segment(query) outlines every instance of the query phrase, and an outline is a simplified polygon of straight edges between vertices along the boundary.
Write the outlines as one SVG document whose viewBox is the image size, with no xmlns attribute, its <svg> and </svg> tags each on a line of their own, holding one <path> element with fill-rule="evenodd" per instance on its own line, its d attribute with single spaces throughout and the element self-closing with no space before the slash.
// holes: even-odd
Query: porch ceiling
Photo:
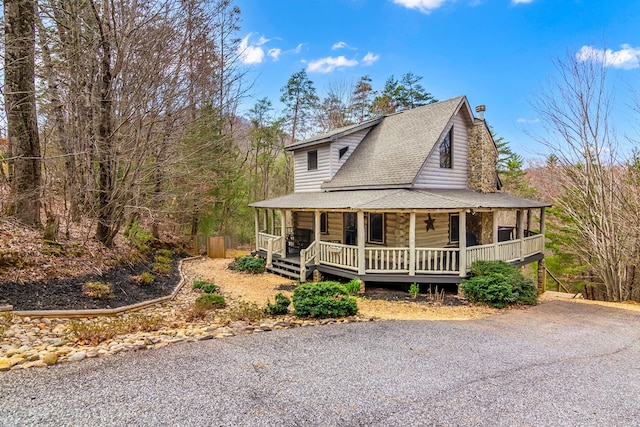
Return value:
<svg viewBox="0 0 640 427">
<path fill-rule="evenodd" d="M 311 209 L 378 210 L 399 210 L 458 209 L 519 209 L 547 207 L 551 204 L 517 197 L 502 193 L 480 193 L 470 190 L 444 190 L 440 189 L 426 190 L 392 189 L 394 190 L 366 190 L 296 193 L 268 200 L 253 203 L 249 205 L 258 208 L 285 209 Z"/>
</svg>

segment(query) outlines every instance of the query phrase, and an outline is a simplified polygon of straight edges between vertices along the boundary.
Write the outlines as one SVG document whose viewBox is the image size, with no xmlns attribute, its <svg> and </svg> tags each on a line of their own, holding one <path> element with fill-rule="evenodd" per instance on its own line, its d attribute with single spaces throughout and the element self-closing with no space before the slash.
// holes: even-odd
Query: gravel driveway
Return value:
<svg viewBox="0 0 640 427">
<path fill-rule="evenodd" d="M 12 371 L 0 375 L 0 425 L 32 425 L 311 426 L 497 425 L 512 426 L 617 426 L 640 425 L 640 313 L 557 300 L 527 310 L 512 310 L 501 315 L 473 321 L 388 321 L 301 328 L 195 343 L 180 344 L 149 352 L 130 353 L 49 368 Z"/>
</svg>

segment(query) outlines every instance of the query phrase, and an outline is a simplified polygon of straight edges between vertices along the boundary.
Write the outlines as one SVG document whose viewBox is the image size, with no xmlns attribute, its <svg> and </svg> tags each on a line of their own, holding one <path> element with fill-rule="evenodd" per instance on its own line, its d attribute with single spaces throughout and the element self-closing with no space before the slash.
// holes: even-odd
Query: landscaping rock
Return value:
<svg viewBox="0 0 640 427">
<path fill-rule="evenodd" d="M 45 353 L 45 354 L 41 356 L 41 358 L 42 362 L 48 366 L 51 366 L 56 364 L 58 360 L 58 356 L 59 357 L 57 353 Z"/>
</svg>

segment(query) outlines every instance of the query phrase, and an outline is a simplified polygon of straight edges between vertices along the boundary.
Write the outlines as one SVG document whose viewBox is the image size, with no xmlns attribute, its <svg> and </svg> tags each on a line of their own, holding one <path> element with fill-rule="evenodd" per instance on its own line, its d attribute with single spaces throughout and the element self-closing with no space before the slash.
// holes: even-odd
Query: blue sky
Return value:
<svg viewBox="0 0 640 427">
<path fill-rule="evenodd" d="M 640 1 L 572 0 L 236 0 L 242 12 L 241 30 L 243 59 L 254 82 L 250 99 L 242 106 L 245 111 L 259 98 L 269 97 L 278 111 L 282 107 L 279 103 L 280 89 L 294 72 L 305 68 L 322 96 L 331 81 L 356 81 L 366 73 L 372 78 L 374 88 L 381 89 L 386 79 L 392 74 L 397 78 L 409 71 L 423 77 L 422 85 L 440 101 L 465 93 L 472 105 L 487 104 L 486 118 L 499 134 L 509 140 L 514 150 L 530 159 L 544 150 L 526 137 L 525 128 L 533 132 L 540 123 L 529 103 L 555 72 L 553 60 L 577 54 L 597 60 L 605 57 L 617 84 L 638 86 L 640 79 Z M 624 94 L 617 101 L 625 106 L 628 100 Z"/>
</svg>

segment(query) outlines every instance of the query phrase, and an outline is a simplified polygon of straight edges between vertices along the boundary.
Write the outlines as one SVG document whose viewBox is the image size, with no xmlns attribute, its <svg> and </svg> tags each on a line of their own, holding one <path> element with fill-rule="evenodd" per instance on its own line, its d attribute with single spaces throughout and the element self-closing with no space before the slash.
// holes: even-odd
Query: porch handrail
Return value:
<svg viewBox="0 0 640 427">
<path fill-rule="evenodd" d="M 319 241 L 318 244 L 319 263 L 341 268 L 358 271 L 358 247 L 356 246 Z"/>
<path fill-rule="evenodd" d="M 286 242 L 282 238 L 282 236 L 271 235 L 264 232 L 259 232 L 257 246 L 258 250 L 268 251 L 269 241 L 271 241 L 272 248 L 273 252 L 284 256 L 284 250 L 286 246 Z"/>
<path fill-rule="evenodd" d="M 525 257 L 539 253 L 544 252 L 544 235 L 537 234 L 524 238 L 524 252 L 523 256 Z"/>
<path fill-rule="evenodd" d="M 406 247 L 365 247 L 365 272 L 386 273 L 408 273 L 410 268 L 410 248 Z"/>
<path fill-rule="evenodd" d="M 491 261 L 495 260 L 496 248 L 496 244 L 491 243 L 491 244 L 480 245 L 468 247 L 466 250 L 467 262 L 467 271 L 469 271 L 473 262 L 478 261 Z"/>
<path fill-rule="evenodd" d="M 520 239 L 515 239 L 517 240 L 512 240 L 503 242 L 499 242 L 496 244 L 497 250 L 496 260 L 499 260 L 507 262 L 517 260 L 521 258 L 521 243 Z"/>
<path fill-rule="evenodd" d="M 308 247 L 300 251 L 300 282 L 306 282 L 307 267 L 307 263 L 313 261 L 314 266 L 317 261 L 317 242 L 313 241 Z"/>
<path fill-rule="evenodd" d="M 443 274 L 458 273 L 459 252 L 459 248 L 416 248 L 416 273 L 438 273 Z"/>
</svg>

